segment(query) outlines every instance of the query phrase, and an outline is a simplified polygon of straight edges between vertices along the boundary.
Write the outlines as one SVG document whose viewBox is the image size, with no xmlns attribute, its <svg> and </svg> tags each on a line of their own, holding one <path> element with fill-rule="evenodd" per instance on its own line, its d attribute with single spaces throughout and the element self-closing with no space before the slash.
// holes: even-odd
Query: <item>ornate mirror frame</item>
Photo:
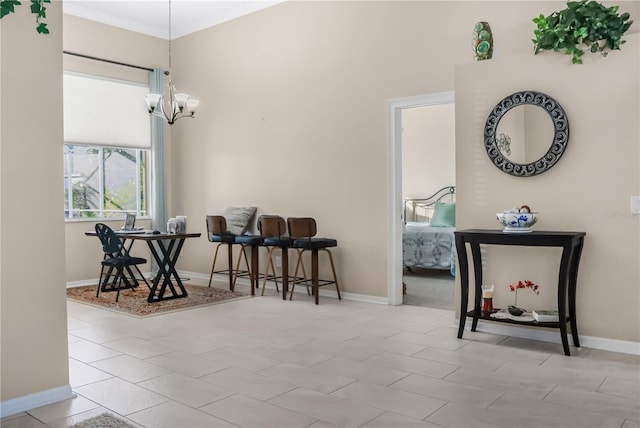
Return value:
<svg viewBox="0 0 640 428">
<path fill-rule="evenodd" d="M 560 104 L 555 100 L 546 94 L 534 91 L 522 91 L 513 94 L 501 100 L 493 109 L 487 119 L 484 131 L 484 144 L 488 155 L 493 164 L 502 171 L 510 175 L 526 177 L 540 174 L 546 171 L 556 164 L 566 149 L 569 139 L 569 125 L 567 116 Z M 542 108 L 550 115 L 554 130 L 554 136 L 548 151 L 539 159 L 531 163 L 521 164 L 512 162 L 499 150 L 496 138 L 496 132 L 499 122 L 509 110 L 522 105 L 533 105 Z"/>
</svg>

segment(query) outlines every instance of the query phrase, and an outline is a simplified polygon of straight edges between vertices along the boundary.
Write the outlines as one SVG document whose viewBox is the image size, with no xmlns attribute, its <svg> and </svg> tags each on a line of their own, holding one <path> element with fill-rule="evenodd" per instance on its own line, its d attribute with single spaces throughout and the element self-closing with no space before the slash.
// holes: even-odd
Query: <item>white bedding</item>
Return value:
<svg viewBox="0 0 640 428">
<path fill-rule="evenodd" d="M 420 267 L 436 269 L 449 269 L 452 275 L 455 275 L 455 264 L 456 258 L 454 233 L 455 227 L 432 227 L 427 223 L 416 223 L 408 222 L 405 226 L 405 230 L 403 234 L 403 262 L 404 266 L 409 268 L 416 267 Z"/>
</svg>

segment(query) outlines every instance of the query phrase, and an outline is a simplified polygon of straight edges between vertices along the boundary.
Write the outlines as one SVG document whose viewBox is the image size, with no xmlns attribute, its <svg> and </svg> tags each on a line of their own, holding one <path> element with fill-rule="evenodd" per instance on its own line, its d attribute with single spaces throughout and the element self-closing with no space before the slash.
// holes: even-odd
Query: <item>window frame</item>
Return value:
<svg viewBox="0 0 640 428">
<path fill-rule="evenodd" d="M 152 150 L 148 148 L 86 144 L 71 142 L 64 142 L 63 147 L 63 156 L 67 156 L 67 146 L 81 146 L 85 148 L 98 150 L 98 177 L 99 185 L 98 194 L 99 208 L 90 210 L 73 208 L 73 173 L 69 169 L 69 165 L 65 161 L 63 167 L 64 191 L 65 197 L 63 210 L 65 222 L 77 222 L 103 220 L 121 220 L 120 214 L 133 213 L 140 219 L 152 219 L 151 206 L 151 170 L 150 166 Z M 105 158 L 104 149 L 127 150 L 133 150 L 135 154 L 135 192 L 136 210 L 105 210 Z M 97 217 L 73 217 L 73 214 L 81 212 L 95 212 Z M 144 200 L 142 202 L 143 190 L 141 186 L 144 180 Z M 105 215 L 105 213 L 113 213 L 113 216 Z M 143 152 L 147 153 L 144 160 Z M 144 207 L 140 206 L 144 202 Z"/>
</svg>

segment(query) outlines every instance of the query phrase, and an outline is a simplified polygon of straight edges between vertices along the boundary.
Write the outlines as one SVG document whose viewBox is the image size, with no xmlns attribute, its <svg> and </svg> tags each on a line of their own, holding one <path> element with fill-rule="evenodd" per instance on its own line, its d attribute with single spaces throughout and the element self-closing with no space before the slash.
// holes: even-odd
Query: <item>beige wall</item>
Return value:
<svg viewBox="0 0 640 428">
<path fill-rule="evenodd" d="M 87 55 L 138 66 L 151 68 L 155 66 L 167 68 L 168 64 L 168 42 L 162 39 L 118 28 L 70 15 L 64 15 L 64 24 L 63 47 L 65 51 Z M 76 57 L 64 54 L 63 59 L 65 69 L 142 82 L 148 82 L 148 71 Z"/>
<path fill-rule="evenodd" d="M 455 185 L 455 103 L 441 105 L 427 106 L 406 109 L 402 110 L 402 182 L 403 198 L 425 198 L 430 196 L 438 190 L 446 186 Z M 423 219 L 424 210 L 417 210 L 418 220 Z M 409 221 L 413 219 L 410 209 L 407 215 Z"/>
<path fill-rule="evenodd" d="M 59 1 L 47 5 L 47 22 L 52 32 L 46 37 L 35 32 L 35 17 L 30 13 L 28 4 L 18 7 L 15 14 L 4 17 L 0 24 L 1 44 L 1 103 L 0 190 L 1 194 L 0 237 L 0 279 L 1 369 L 1 402 L 46 390 L 65 387 L 69 383 L 68 366 L 64 249 L 64 225 L 61 206 L 63 196 L 62 181 L 62 42 L 62 6 Z"/>
<path fill-rule="evenodd" d="M 473 62 L 470 42 L 474 22 L 488 19 L 496 36 L 495 57 L 531 51 L 532 18 L 542 11 L 540 2 L 285 2 L 237 20 L 178 39 L 175 43 L 174 76 L 177 87 L 202 99 L 197 119 L 181 121 L 171 129 L 174 141 L 175 201 L 169 215 L 181 213 L 198 222 L 206 213 L 219 212 L 229 205 L 256 205 L 262 213 L 274 213 L 284 216 L 311 215 L 318 219 L 320 234 L 336 237 L 340 243 L 336 251 L 339 274 L 345 291 L 374 296 L 387 296 L 388 198 L 388 99 L 452 90 L 454 86 L 454 65 Z M 205 240 L 188 244 L 181 269 L 204 273 L 211 257 L 211 247 Z M 544 3 L 549 10 L 555 3 Z"/>
<path fill-rule="evenodd" d="M 204 216 L 231 206 L 256 205 L 261 213 L 276 213 L 284 216 L 311 215 L 318 219 L 321 234 L 338 238 L 337 263 L 344 291 L 381 297 L 387 295 L 388 199 L 388 99 L 453 90 L 455 65 L 473 64 L 470 42 L 473 24 L 480 19 L 490 22 L 495 37 L 494 61 L 517 55 L 531 57 L 532 17 L 564 7 L 564 2 L 287 2 L 173 41 L 174 82 L 179 89 L 201 99 L 198 117 L 178 122 L 171 129 L 172 139 L 171 166 L 173 170 L 170 215 L 187 214 L 191 231 L 204 231 Z M 204 238 L 187 242 L 179 269 L 207 274 L 213 248 Z M 627 332 L 621 336 L 611 322 L 581 323 L 581 334 L 638 341 L 637 333 Z M 488 203 L 487 211 L 505 208 L 490 199 L 496 188 L 478 182 L 466 196 L 468 205 Z M 565 194 L 546 204 L 530 199 L 544 214 L 541 226 L 568 227 L 569 213 L 563 212 L 548 219 L 549 204 L 564 200 Z M 566 178 L 574 187 L 584 185 L 573 179 L 583 166 L 563 159 Z M 600 297 L 581 289 L 581 310 L 596 305 Z M 606 239 L 606 250 L 627 259 L 630 255 Z M 639 2 L 621 2 L 621 8 L 638 17 Z M 634 222 L 635 218 L 622 215 L 589 228 L 606 228 L 608 221 Z M 607 276 L 627 281 L 633 279 L 611 267 Z M 473 226 L 497 227 L 492 216 Z M 571 80 L 565 80 L 567 92 L 581 93 Z M 589 184 L 601 190 L 597 174 L 591 174 Z M 508 206 L 519 202 L 519 188 L 508 202 Z M 484 96 L 503 97 L 506 87 Z M 474 121 L 485 119 L 488 111 L 477 111 Z M 457 180 L 468 175 L 457 163 Z M 552 82 L 557 78 L 544 70 L 544 81 Z M 622 200 L 606 191 L 599 198 Z M 572 148 L 581 147 L 572 129 Z M 625 189 L 624 206 L 628 211 L 628 193 L 634 189 Z M 622 300 L 629 303 L 636 295 L 627 293 Z M 476 162 L 483 162 L 486 155 L 476 152 Z M 585 255 L 583 266 L 598 255 Z M 602 156 L 591 148 L 589 156 Z M 637 303 L 628 310 L 638 312 Z M 634 176 L 636 190 L 640 180 Z M 637 22 L 631 32 L 639 31 Z M 523 89 L 519 82 L 513 89 Z M 496 179 L 500 185 L 508 180 Z"/>
<path fill-rule="evenodd" d="M 628 41 L 621 52 L 614 52 L 606 58 L 588 56 L 582 66 L 571 65 L 569 56 L 546 54 L 497 59 L 490 62 L 461 66 L 456 69 L 456 106 L 458 209 L 458 228 L 496 228 L 495 212 L 525 203 L 541 213 L 536 230 L 575 230 L 587 233 L 579 271 L 577 295 L 578 324 L 581 334 L 638 342 L 640 338 L 638 262 L 640 258 L 640 217 L 629 214 L 629 197 L 640 194 L 639 177 L 639 74 L 640 34 L 625 37 Z M 565 154 L 552 169 L 539 176 L 524 178 L 507 175 L 491 164 L 481 145 L 485 116 L 502 97 L 523 89 L 534 89 L 552 96 L 563 106 L 570 123 L 570 140 Z M 541 295 L 524 295 L 518 299 L 527 308 L 554 308 L 559 257 L 559 251 L 544 249 L 518 249 L 499 247 L 487 247 L 484 283 L 496 284 L 495 301 L 498 306 L 512 304 L 514 296 L 505 287 L 517 279 L 530 279 L 542 285 Z"/>
</svg>

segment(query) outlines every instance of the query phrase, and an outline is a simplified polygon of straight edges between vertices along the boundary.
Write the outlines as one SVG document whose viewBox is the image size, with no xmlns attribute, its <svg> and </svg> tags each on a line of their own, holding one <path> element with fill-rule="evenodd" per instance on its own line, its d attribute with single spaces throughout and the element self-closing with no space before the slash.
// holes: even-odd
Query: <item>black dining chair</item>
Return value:
<svg viewBox="0 0 640 428">
<path fill-rule="evenodd" d="M 107 225 L 99 222 L 95 226 L 96 233 L 102 245 L 104 255 L 101 265 L 101 270 L 96 295 L 97 298 L 101 290 L 104 291 L 111 291 L 116 290 L 116 302 L 118 301 L 121 288 L 122 289 L 134 288 L 138 286 L 138 280 L 131 269 L 133 266 L 149 289 L 151 288 L 148 282 L 139 269 L 138 265 L 147 263 L 147 259 L 131 256 L 128 248 L 125 247 L 121 238 Z M 111 279 L 111 287 L 106 287 Z M 125 286 L 121 286 L 124 282 Z"/>
</svg>

